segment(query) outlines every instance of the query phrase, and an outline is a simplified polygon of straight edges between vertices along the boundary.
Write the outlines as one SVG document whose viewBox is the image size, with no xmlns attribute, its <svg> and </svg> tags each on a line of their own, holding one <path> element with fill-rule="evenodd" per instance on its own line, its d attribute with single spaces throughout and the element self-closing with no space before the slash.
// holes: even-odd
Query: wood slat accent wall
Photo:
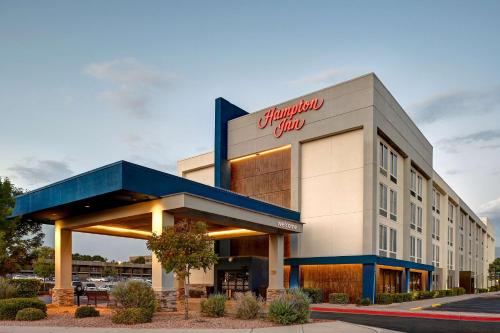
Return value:
<svg viewBox="0 0 500 333">
<path fill-rule="evenodd" d="M 231 162 L 231 190 L 238 193 L 260 200 L 288 208 L 291 206 L 291 148 L 288 148 L 243 159 Z M 268 235 L 263 236 L 243 237 L 231 240 L 231 254 L 237 256 L 246 256 L 253 255 L 268 257 Z M 284 254 L 286 258 L 290 256 L 290 237 L 286 234 Z"/>
<path fill-rule="evenodd" d="M 284 286 L 287 290 L 289 288 L 290 284 L 290 278 L 291 266 L 287 265 L 285 265 L 284 268 Z"/>
<path fill-rule="evenodd" d="M 324 295 L 324 301 L 327 302 L 329 293 L 345 293 L 349 295 L 350 302 L 355 302 L 357 298 L 362 296 L 362 264 L 339 264 L 337 265 L 312 265 L 300 266 L 300 286 L 306 288 L 319 288 L 323 289 Z"/>
</svg>

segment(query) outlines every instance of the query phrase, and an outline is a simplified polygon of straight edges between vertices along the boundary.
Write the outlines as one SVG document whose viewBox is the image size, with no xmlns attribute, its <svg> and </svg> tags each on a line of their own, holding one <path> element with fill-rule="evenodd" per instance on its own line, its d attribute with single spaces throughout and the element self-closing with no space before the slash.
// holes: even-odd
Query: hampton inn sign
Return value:
<svg viewBox="0 0 500 333">
<path fill-rule="evenodd" d="M 274 121 L 279 121 L 278 125 L 274 129 L 274 137 L 279 138 L 285 133 L 294 130 L 300 130 L 305 124 L 305 120 L 300 118 L 296 119 L 295 115 L 312 110 L 316 111 L 322 108 L 325 99 L 314 98 L 308 101 L 306 100 L 302 100 L 291 106 L 285 107 L 280 109 L 275 107 L 271 108 L 264 113 L 264 116 L 259 119 L 258 124 L 259 128 L 263 129 L 268 126 L 272 126 Z"/>
</svg>

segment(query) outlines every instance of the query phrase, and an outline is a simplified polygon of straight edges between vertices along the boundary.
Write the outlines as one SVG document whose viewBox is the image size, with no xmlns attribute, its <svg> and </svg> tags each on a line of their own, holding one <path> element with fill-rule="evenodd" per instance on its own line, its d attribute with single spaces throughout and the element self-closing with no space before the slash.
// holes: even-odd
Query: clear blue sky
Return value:
<svg viewBox="0 0 500 333">
<path fill-rule="evenodd" d="M 17 184 L 30 189 L 112 162 L 123 159 L 167 171 L 174 171 L 177 159 L 212 149 L 214 98 L 222 96 L 249 112 L 369 72 L 375 72 L 417 123 L 434 146 L 436 169 L 474 209 L 500 221 L 500 1 L 494 1 L 222 1 L 0 1 L 0 176 L 8 176 Z M 145 251 L 143 242 L 116 239 L 111 242 L 94 237 L 88 246 L 83 241 L 88 235 L 75 238 L 75 251 L 103 254 L 119 260 Z"/>
</svg>

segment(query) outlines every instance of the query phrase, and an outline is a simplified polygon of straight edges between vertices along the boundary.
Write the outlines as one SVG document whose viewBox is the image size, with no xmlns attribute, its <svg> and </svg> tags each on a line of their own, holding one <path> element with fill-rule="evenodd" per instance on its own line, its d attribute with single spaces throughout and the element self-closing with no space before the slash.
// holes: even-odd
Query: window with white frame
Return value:
<svg viewBox="0 0 500 333">
<path fill-rule="evenodd" d="M 440 220 L 437 218 L 433 216 L 432 219 L 432 237 L 439 241 L 440 238 Z"/>
<path fill-rule="evenodd" d="M 416 238 L 414 236 L 410 236 L 410 261 L 416 261 Z"/>
<path fill-rule="evenodd" d="M 434 188 L 432 191 L 432 210 L 435 211 L 436 207 L 435 203 L 436 201 L 436 191 Z"/>
<path fill-rule="evenodd" d="M 419 174 L 417 177 L 417 195 L 420 197 L 422 197 L 423 185 L 423 180 L 421 176 Z"/>
<path fill-rule="evenodd" d="M 391 253 L 391 257 L 396 257 L 397 247 L 397 232 L 395 229 L 391 228 L 390 229 L 390 246 L 389 250 Z"/>
<path fill-rule="evenodd" d="M 391 189 L 390 190 L 390 216 L 391 220 L 396 221 L 397 221 L 397 192 Z"/>
<path fill-rule="evenodd" d="M 417 249 L 416 254 L 416 261 L 419 263 L 423 262 L 422 261 L 422 239 L 417 238 L 416 241 L 416 245 Z"/>
<path fill-rule="evenodd" d="M 453 270 L 453 252 L 452 250 L 448 250 L 448 268 L 449 270 Z"/>
<path fill-rule="evenodd" d="M 387 217 L 387 186 L 384 184 L 380 183 L 379 186 L 379 214 L 385 217 Z"/>
<path fill-rule="evenodd" d="M 463 251 L 464 247 L 464 236 L 461 232 L 460 234 L 460 250 Z"/>
<path fill-rule="evenodd" d="M 449 219 L 450 223 L 454 223 L 455 210 L 453 204 L 449 203 L 448 204 L 448 221 Z"/>
<path fill-rule="evenodd" d="M 436 202 L 435 203 L 436 211 L 439 215 L 440 212 L 440 199 L 441 201 L 440 196 L 441 196 L 439 192 L 436 192 L 436 200 L 435 198 Z"/>
<path fill-rule="evenodd" d="M 461 218 L 460 219 L 460 229 L 463 230 L 465 222 L 464 223 L 465 219 L 465 214 L 461 213 L 460 214 Z"/>
<path fill-rule="evenodd" d="M 416 191 L 416 172 L 413 170 L 411 170 L 410 177 L 410 189 L 413 195 L 415 195 Z"/>
<path fill-rule="evenodd" d="M 385 256 L 386 256 L 387 247 L 388 243 L 387 238 L 387 227 L 383 225 L 380 224 L 379 227 L 379 250 L 380 250 L 379 254 Z"/>
<path fill-rule="evenodd" d="M 411 202 L 410 205 L 410 226 L 412 229 L 416 229 L 416 206 L 415 204 Z"/>
<path fill-rule="evenodd" d="M 418 232 L 422 232 L 423 220 L 423 212 L 421 207 L 417 206 L 417 230 Z"/>
<path fill-rule="evenodd" d="M 440 249 L 438 245 L 433 245 L 432 248 L 432 254 L 433 260 L 432 265 L 436 267 L 439 267 L 440 263 Z"/>
<path fill-rule="evenodd" d="M 464 258 L 463 254 L 460 254 L 460 259 L 459 268 L 462 272 L 464 269 Z"/>
<path fill-rule="evenodd" d="M 387 171 L 388 169 L 388 149 L 386 145 L 382 143 L 380 143 L 379 148 L 379 165 L 383 170 Z"/>
<path fill-rule="evenodd" d="M 454 230 L 453 227 L 449 226 L 448 227 L 448 245 L 453 246 L 453 237 L 454 239 L 453 234 Z"/>
<path fill-rule="evenodd" d="M 391 166 L 390 175 L 392 176 L 391 180 L 393 180 L 393 181 L 397 179 L 397 154 L 391 151 L 390 153 L 391 161 Z"/>
</svg>

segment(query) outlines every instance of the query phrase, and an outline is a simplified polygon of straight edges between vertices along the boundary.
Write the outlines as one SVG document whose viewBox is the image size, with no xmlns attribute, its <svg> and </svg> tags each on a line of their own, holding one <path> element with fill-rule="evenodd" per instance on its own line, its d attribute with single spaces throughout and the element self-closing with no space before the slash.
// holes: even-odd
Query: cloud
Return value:
<svg viewBox="0 0 500 333">
<path fill-rule="evenodd" d="M 301 78 L 293 80 L 288 83 L 295 84 L 310 84 L 326 82 L 330 82 L 334 80 L 338 80 L 346 74 L 346 72 L 344 69 L 334 68 L 335 69 L 330 69 Z"/>
<path fill-rule="evenodd" d="M 32 158 L 24 160 L 24 163 L 19 163 L 7 169 L 14 173 L 16 177 L 23 179 L 27 185 L 34 185 L 45 184 L 64 179 L 74 174 L 73 172 L 69 167 L 67 163 L 63 161 L 49 160 L 35 160 Z"/>
<path fill-rule="evenodd" d="M 430 124 L 445 118 L 466 116 L 469 115 L 481 115 L 500 111 L 500 86 L 486 88 L 482 90 L 471 90 L 450 92 L 436 95 L 410 108 L 413 119 L 419 124 Z"/>
<path fill-rule="evenodd" d="M 103 91 L 100 96 L 104 100 L 114 107 L 128 111 L 130 114 L 139 118 L 143 118 L 150 115 L 149 109 L 154 97 L 154 93 L 170 85 L 177 77 L 174 75 L 167 75 L 142 64 L 133 58 L 120 58 L 108 62 L 94 63 L 89 65 L 84 69 L 84 73 L 90 76 L 103 81 L 108 82 L 115 86 L 114 89 Z"/>
<path fill-rule="evenodd" d="M 496 130 L 488 130 L 480 131 L 466 135 L 453 137 L 453 138 L 439 140 L 436 145 L 444 150 L 449 153 L 458 153 L 457 147 L 460 146 L 480 142 L 487 142 L 495 140 L 500 138 L 500 130 Z"/>
<path fill-rule="evenodd" d="M 495 199 L 487 202 L 480 205 L 479 210 L 482 214 L 485 214 L 496 215 L 500 216 L 500 197 L 499 197 Z"/>
<path fill-rule="evenodd" d="M 455 175 L 465 172 L 462 170 L 455 169 L 452 169 L 445 171 L 446 174 L 451 175 Z"/>
</svg>

